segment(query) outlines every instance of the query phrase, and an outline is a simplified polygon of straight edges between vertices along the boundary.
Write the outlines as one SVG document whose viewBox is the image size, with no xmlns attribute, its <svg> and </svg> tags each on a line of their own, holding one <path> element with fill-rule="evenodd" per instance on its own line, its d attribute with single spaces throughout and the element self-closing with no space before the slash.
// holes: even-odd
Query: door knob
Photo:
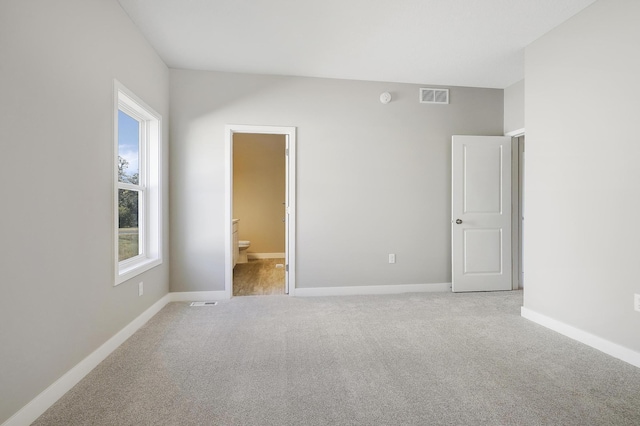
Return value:
<svg viewBox="0 0 640 426">
<path fill-rule="evenodd" d="M 458 224 L 462 224 L 462 220 L 460 219 L 456 219 L 455 223 Z"/>
</svg>

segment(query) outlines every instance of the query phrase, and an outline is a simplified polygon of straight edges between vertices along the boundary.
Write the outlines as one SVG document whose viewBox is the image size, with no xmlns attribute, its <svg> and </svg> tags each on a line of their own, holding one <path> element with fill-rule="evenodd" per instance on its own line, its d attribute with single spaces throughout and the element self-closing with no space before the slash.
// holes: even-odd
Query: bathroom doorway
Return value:
<svg viewBox="0 0 640 426">
<path fill-rule="evenodd" d="M 295 128 L 285 127 L 229 125 L 226 130 L 226 207 L 227 229 L 225 289 L 229 297 L 248 295 L 293 294 L 295 287 L 294 279 L 295 211 Z"/>
<path fill-rule="evenodd" d="M 273 134 L 238 133 L 233 135 L 233 213 L 234 233 L 237 233 L 238 245 L 237 259 L 233 269 L 233 296 L 256 295 L 273 295 L 284 294 L 285 286 L 285 212 L 286 168 L 286 135 Z"/>
</svg>

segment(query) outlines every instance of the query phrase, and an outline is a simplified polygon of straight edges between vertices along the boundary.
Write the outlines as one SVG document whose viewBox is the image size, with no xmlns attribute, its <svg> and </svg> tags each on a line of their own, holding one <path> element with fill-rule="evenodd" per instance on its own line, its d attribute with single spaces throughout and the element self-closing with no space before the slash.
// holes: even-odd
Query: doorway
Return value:
<svg viewBox="0 0 640 426">
<path fill-rule="evenodd" d="M 226 166 L 225 183 L 225 218 L 226 222 L 225 267 L 225 292 L 229 298 L 238 295 L 261 294 L 295 294 L 295 127 L 227 125 L 225 139 Z M 234 275 L 238 286 L 234 288 Z"/>
<path fill-rule="evenodd" d="M 514 225 L 513 229 L 514 243 L 513 262 L 514 280 L 513 289 L 524 289 L 524 253 L 523 249 L 524 231 L 525 176 L 525 136 L 523 132 L 513 137 L 513 164 L 514 168 L 513 175 L 514 188 L 513 201 L 513 221 Z"/>
<path fill-rule="evenodd" d="M 237 133 L 233 137 L 233 204 L 234 244 L 237 238 L 236 259 L 233 270 L 233 296 L 260 295 L 283 295 L 285 288 L 285 238 L 286 136 L 278 134 Z"/>
</svg>

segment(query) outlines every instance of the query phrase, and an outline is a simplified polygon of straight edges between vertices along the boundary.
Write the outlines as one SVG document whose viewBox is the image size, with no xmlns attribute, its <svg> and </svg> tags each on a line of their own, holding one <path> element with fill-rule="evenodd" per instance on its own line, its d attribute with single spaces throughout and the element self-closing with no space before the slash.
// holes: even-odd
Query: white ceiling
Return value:
<svg viewBox="0 0 640 426">
<path fill-rule="evenodd" d="M 189 69 L 382 81 L 441 85 L 504 88 L 522 79 L 524 75 L 524 47 L 596 0 L 250 0 L 118 0 L 122 6 L 169 67 Z"/>
</svg>

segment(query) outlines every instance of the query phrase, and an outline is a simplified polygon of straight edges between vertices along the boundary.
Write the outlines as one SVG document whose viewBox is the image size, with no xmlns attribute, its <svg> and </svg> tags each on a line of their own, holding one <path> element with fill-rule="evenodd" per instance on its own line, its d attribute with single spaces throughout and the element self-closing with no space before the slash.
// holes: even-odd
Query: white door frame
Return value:
<svg viewBox="0 0 640 426">
<path fill-rule="evenodd" d="M 296 207 L 296 127 L 270 126 L 246 125 L 226 125 L 225 130 L 225 292 L 227 297 L 231 298 L 233 294 L 233 239 L 232 235 L 233 193 L 233 135 L 237 133 L 270 134 L 286 135 L 287 143 L 286 169 L 287 174 L 286 181 L 286 213 L 285 218 L 286 246 L 286 259 L 288 294 L 295 295 L 295 275 Z"/>
</svg>

